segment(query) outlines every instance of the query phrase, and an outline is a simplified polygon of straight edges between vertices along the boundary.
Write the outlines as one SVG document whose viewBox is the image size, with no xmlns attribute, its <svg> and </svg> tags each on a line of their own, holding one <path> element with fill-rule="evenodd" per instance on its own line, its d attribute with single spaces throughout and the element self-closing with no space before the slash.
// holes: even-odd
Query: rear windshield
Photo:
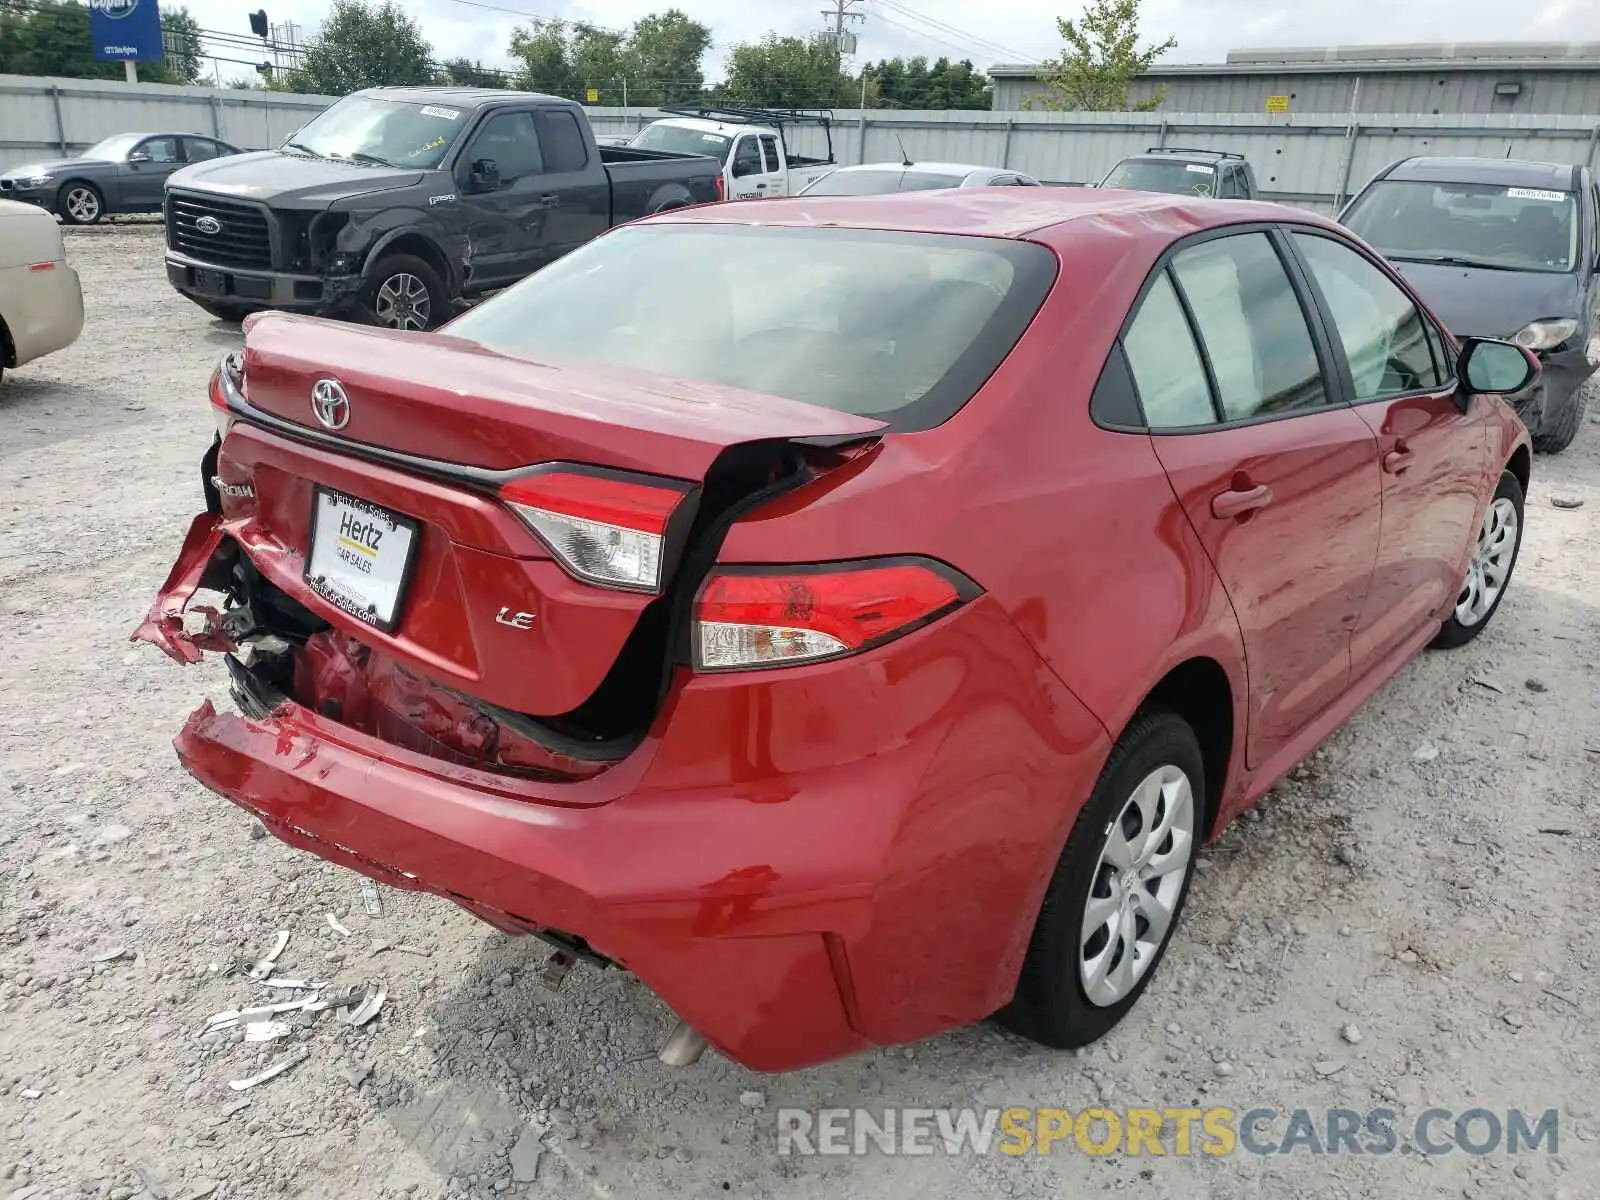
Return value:
<svg viewBox="0 0 1600 1200">
<path fill-rule="evenodd" d="M 1130 159 L 1116 165 L 1101 183 L 1101 187 L 1209 197 L 1215 195 L 1216 173 L 1211 165 L 1170 160 Z"/>
<path fill-rule="evenodd" d="M 1562 272 L 1573 270 L 1578 256 L 1579 224 L 1572 192 L 1500 185 L 1387 180 L 1370 186 L 1343 217 L 1344 224 L 1387 256 L 1402 261 L 1436 261 L 1514 270 Z"/>
<path fill-rule="evenodd" d="M 731 146 L 730 138 L 717 133 L 658 123 L 647 127 L 641 131 L 627 144 L 632 147 L 672 153 L 706 155 L 725 163 Z"/>
<path fill-rule="evenodd" d="M 575 362 L 621 367 L 740 388 L 881 419 L 900 431 L 930 428 L 947 419 L 973 396 L 1014 345 L 1040 306 L 1056 274 L 1056 256 L 1038 244 L 986 238 L 836 229 L 795 229 L 766 226 L 669 223 L 622 228 L 581 248 L 455 320 L 446 332 L 514 356 L 547 363 Z"/>
<path fill-rule="evenodd" d="M 822 178 L 806 189 L 803 194 L 810 196 L 860 196 L 893 193 L 899 191 L 904 170 L 898 167 L 891 170 L 836 171 Z"/>
</svg>

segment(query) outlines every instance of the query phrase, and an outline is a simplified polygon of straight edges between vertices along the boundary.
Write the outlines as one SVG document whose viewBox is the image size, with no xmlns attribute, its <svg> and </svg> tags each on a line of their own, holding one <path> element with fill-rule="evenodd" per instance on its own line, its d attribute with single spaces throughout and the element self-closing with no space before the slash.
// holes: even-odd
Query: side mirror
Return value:
<svg viewBox="0 0 1600 1200">
<path fill-rule="evenodd" d="M 129 153 L 127 157 L 127 161 L 134 164 L 147 163 L 152 161 L 150 153 L 142 150 L 136 150 Z"/>
<path fill-rule="evenodd" d="M 500 176 L 497 161 L 492 159 L 479 159 L 472 162 L 469 169 L 468 190 L 476 193 L 497 191 L 500 186 Z"/>
<path fill-rule="evenodd" d="M 1541 371 L 1539 360 L 1533 352 L 1505 340 L 1468 337 L 1464 339 L 1457 367 L 1457 376 L 1468 393 L 1502 395 L 1520 392 L 1536 381 Z"/>
</svg>

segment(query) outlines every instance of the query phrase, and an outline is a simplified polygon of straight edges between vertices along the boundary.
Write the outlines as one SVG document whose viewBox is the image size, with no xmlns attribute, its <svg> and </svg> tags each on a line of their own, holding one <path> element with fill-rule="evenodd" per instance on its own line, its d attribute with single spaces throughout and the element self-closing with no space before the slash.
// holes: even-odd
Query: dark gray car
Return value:
<svg viewBox="0 0 1600 1200">
<path fill-rule="evenodd" d="M 1588 169 L 1571 165 L 1460 157 L 1416 157 L 1396 162 L 1377 175 L 1346 207 L 1338 219 L 1393 261 L 1447 328 L 1457 335 L 1507 338 L 1537 353 L 1543 365 L 1541 379 L 1524 393 L 1509 398 L 1530 430 L 1535 450 L 1557 453 L 1572 443 L 1587 404 L 1583 385 L 1593 373 L 1586 351 L 1600 324 L 1600 190 Z"/>
<path fill-rule="evenodd" d="M 95 224 L 108 214 L 161 211 L 165 179 L 181 166 L 241 153 L 236 147 L 210 137 L 184 133 L 127 133 L 107 138 L 75 158 L 27 163 L 0 171 L 0 198 L 30 203 L 59 214 L 68 224 Z"/>
<path fill-rule="evenodd" d="M 1117 163 L 1097 185 L 1103 188 L 1144 191 L 1222 199 L 1257 199 L 1259 192 L 1253 170 L 1241 154 L 1232 152 L 1181 147 L 1151 147 L 1145 153 L 1127 157 Z"/>
</svg>

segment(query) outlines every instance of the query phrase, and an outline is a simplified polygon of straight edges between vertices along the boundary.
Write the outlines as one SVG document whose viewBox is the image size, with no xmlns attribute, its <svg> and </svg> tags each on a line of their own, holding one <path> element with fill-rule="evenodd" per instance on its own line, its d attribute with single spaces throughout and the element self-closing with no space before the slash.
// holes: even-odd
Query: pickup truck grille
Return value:
<svg viewBox="0 0 1600 1200">
<path fill-rule="evenodd" d="M 232 267 L 270 270 L 273 265 L 271 228 L 264 210 L 255 205 L 169 192 L 166 203 L 167 239 L 171 248 L 205 262 Z"/>
</svg>

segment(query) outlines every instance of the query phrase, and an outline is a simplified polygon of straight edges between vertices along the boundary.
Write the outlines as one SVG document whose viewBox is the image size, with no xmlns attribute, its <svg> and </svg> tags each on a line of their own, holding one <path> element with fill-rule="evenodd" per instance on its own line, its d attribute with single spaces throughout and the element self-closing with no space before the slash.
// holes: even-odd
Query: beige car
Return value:
<svg viewBox="0 0 1600 1200">
<path fill-rule="evenodd" d="M 80 281 L 74 269 L 66 263 L 63 235 L 52 215 L 32 206 L 0 200 L 0 373 L 72 344 L 82 331 L 84 313 Z"/>
</svg>

